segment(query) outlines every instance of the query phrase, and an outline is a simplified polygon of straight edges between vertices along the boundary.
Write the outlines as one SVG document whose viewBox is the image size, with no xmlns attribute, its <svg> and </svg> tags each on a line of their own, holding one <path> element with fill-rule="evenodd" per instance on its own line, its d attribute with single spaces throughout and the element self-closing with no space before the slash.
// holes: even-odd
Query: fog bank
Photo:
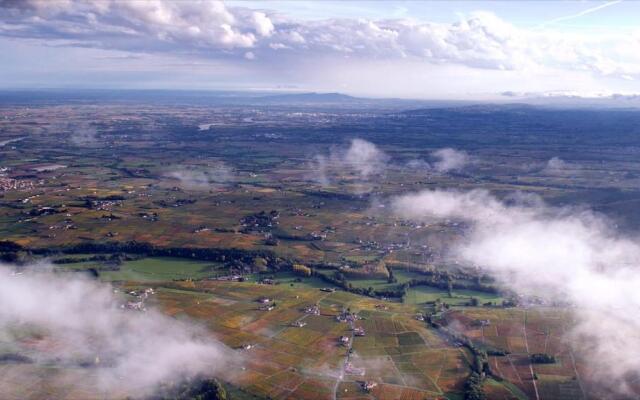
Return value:
<svg viewBox="0 0 640 400">
<path fill-rule="evenodd" d="M 151 309 L 144 312 L 123 309 L 111 286 L 73 273 L 54 273 L 41 266 L 28 268 L 24 273 L 15 274 L 7 266 L 0 266 L 0 338 L 3 352 L 25 363 L 73 370 L 75 380 L 51 383 L 54 388 L 58 385 L 76 388 L 93 388 L 93 393 L 125 395 L 134 397 L 147 395 L 154 391 L 160 383 L 172 382 L 199 374 L 213 375 L 229 363 L 239 361 L 234 352 L 215 340 L 204 330 L 176 320 Z M 39 377 L 22 374 L 20 383 L 14 381 L 8 384 L 28 385 Z M 8 387 L 6 381 L 3 390 L 14 391 L 20 388 Z"/>
<path fill-rule="evenodd" d="M 487 270 L 503 284 L 517 292 L 535 294 L 572 303 L 575 307 L 576 325 L 567 335 L 576 350 L 586 357 L 594 369 L 594 378 L 623 393 L 630 390 L 627 384 L 640 368 L 640 298 L 640 246 L 637 239 L 619 234 L 612 223 L 604 217 L 585 209 L 550 207 L 537 196 L 516 194 L 502 200 L 481 189 L 467 192 L 436 190 L 421 192 L 394 198 L 391 205 L 395 213 L 405 218 L 418 219 L 454 219 L 467 221 L 471 226 L 464 240 L 450 247 L 449 257 Z"/>
</svg>

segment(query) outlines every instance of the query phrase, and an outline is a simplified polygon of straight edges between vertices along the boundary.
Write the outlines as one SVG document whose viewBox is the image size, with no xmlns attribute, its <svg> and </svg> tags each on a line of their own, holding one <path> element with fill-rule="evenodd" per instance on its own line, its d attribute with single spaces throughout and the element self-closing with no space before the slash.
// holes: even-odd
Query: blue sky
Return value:
<svg viewBox="0 0 640 400">
<path fill-rule="evenodd" d="M 640 2 L 631 1 L 439 2 L 415 1 L 296 1 L 134 0 L 130 1 L 92 0 L 70 2 L 62 0 L 25 0 L 18 2 L 0 0 L 0 88 L 50 87 L 208 89 L 336 91 L 365 96 L 380 97 L 487 99 L 509 96 L 554 95 L 599 96 L 640 93 L 640 22 Z"/>
<path fill-rule="evenodd" d="M 553 19 L 577 14 L 584 10 L 604 4 L 604 1 L 549 1 L 544 0 L 532 1 L 363 1 L 277 1 L 256 1 L 235 0 L 226 2 L 230 5 L 248 7 L 258 9 L 274 9 L 296 18 L 311 20 L 326 18 L 362 18 L 379 19 L 411 17 L 422 20 L 446 23 L 454 21 L 461 15 L 465 15 L 480 10 L 490 11 L 514 24 L 524 27 L 535 27 Z M 633 1 L 617 2 L 601 11 L 556 24 L 568 28 L 583 28 L 604 27 L 616 29 L 625 27 L 630 28 L 638 27 L 638 17 L 640 10 L 640 3 Z"/>
</svg>

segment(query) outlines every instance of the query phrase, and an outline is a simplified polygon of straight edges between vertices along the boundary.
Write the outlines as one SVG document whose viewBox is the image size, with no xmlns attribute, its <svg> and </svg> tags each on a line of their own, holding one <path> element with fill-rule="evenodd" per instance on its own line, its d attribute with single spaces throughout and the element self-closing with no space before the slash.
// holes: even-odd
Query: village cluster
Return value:
<svg viewBox="0 0 640 400">
<path fill-rule="evenodd" d="M 124 309 L 136 311 L 146 312 L 145 302 L 151 295 L 155 294 L 155 290 L 152 288 L 147 288 L 137 291 L 132 291 L 128 292 L 129 295 L 135 298 L 135 300 L 130 300 L 120 306 Z"/>
<path fill-rule="evenodd" d="M 3 171 L 7 171 L 3 167 L 0 171 L 0 191 L 23 190 L 30 190 L 34 189 L 35 185 L 33 181 L 29 180 L 17 179 L 11 178 L 5 175 Z"/>
</svg>

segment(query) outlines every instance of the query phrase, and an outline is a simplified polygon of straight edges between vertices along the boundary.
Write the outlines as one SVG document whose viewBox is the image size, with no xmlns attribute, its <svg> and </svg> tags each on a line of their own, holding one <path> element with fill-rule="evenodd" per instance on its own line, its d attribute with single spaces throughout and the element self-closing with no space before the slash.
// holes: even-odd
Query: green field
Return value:
<svg viewBox="0 0 640 400">
<path fill-rule="evenodd" d="M 452 290 L 452 296 L 450 296 L 446 290 L 427 286 L 417 286 L 408 289 L 407 293 L 404 298 L 404 302 L 408 304 L 421 304 L 434 302 L 439 300 L 443 303 L 453 305 L 465 305 L 469 302 L 471 298 L 476 298 L 482 304 L 487 302 L 491 302 L 495 304 L 499 304 L 502 302 L 502 298 L 498 295 L 484 292 L 469 290 Z"/>
<path fill-rule="evenodd" d="M 375 290 L 390 290 L 394 289 L 399 285 L 408 281 L 412 279 L 421 279 L 425 276 L 415 272 L 400 270 L 396 270 L 398 271 L 394 271 L 394 276 L 398 282 L 390 283 L 384 279 L 350 279 L 349 281 L 354 287 L 361 288 L 367 288 L 371 287 Z"/>
<path fill-rule="evenodd" d="M 216 266 L 210 262 L 196 261 L 184 259 L 172 258 L 160 258 L 151 257 L 133 261 L 125 261 L 120 267 L 120 271 L 105 271 L 100 274 L 102 280 L 109 281 L 138 281 L 142 282 L 190 279 L 200 279 L 215 275 L 212 271 Z"/>
<path fill-rule="evenodd" d="M 273 277 L 277 285 L 285 285 L 297 289 L 317 289 L 325 287 L 331 287 L 336 288 L 333 284 L 326 282 L 319 278 L 315 277 L 301 277 L 291 272 L 281 271 L 280 272 L 263 274 L 249 274 L 244 276 L 248 282 L 259 282 L 262 278 Z"/>
</svg>

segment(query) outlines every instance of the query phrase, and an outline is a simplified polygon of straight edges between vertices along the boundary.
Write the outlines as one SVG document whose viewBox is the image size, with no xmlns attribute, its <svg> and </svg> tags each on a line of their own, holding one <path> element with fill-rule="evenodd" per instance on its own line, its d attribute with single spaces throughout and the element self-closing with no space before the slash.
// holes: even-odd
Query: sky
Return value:
<svg viewBox="0 0 640 400">
<path fill-rule="evenodd" d="M 640 94 L 640 1 L 544 1 L 520 2 L 452 1 L 308 1 L 122 0 L 0 0 L 0 88 L 87 88 L 294 91 L 340 92 L 358 96 L 434 99 L 492 99 L 508 96 L 575 96 L 590 97 Z"/>
</svg>

